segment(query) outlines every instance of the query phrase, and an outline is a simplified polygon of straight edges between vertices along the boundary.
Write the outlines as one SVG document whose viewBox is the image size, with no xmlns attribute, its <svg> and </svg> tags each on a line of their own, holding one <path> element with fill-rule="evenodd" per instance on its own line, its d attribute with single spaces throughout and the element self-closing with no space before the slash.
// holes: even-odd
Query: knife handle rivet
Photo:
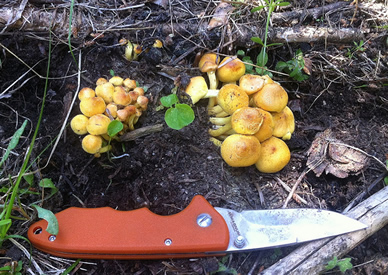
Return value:
<svg viewBox="0 0 388 275">
<path fill-rule="evenodd" d="M 164 242 L 166 246 L 170 246 L 172 244 L 172 240 L 168 238 L 164 241 Z"/>
<path fill-rule="evenodd" d="M 55 241 L 56 240 L 56 236 L 54 235 L 50 235 L 48 239 L 50 242 Z"/>
<path fill-rule="evenodd" d="M 212 222 L 212 218 L 209 214 L 205 213 L 201 213 L 203 214 L 198 215 L 197 220 L 197 224 L 201 227 L 208 227 L 210 226 Z"/>
<path fill-rule="evenodd" d="M 241 248 L 245 246 L 245 238 L 243 236 L 239 235 L 240 236 L 237 236 L 234 242 L 235 247 L 237 248 Z"/>
</svg>

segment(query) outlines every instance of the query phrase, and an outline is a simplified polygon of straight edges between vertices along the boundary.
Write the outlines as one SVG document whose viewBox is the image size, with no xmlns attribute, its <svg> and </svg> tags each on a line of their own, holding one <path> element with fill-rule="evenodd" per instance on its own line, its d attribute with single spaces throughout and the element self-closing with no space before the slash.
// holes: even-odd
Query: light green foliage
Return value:
<svg viewBox="0 0 388 275">
<path fill-rule="evenodd" d="M 350 270 L 353 266 L 351 262 L 351 258 L 345 258 L 341 260 L 338 260 L 338 259 L 335 255 L 332 260 L 328 262 L 328 263 L 325 267 L 326 270 L 331 270 L 337 267 L 338 267 L 341 272 L 343 273 L 348 270 Z"/>
<path fill-rule="evenodd" d="M 261 10 L 267 7 L 267 17 L 264 37 L 264 41 L 258 37 L 252 37 L 251 40 L 256 43 L 262 46 L 261 50 L 256 60 L 256 65 L 261 68 L 256 68 L 256 72 L 260 75 L 264 75 L 266 74 L 272 77 L 266 66 L 268 59 L 267 48 L 271 46 L 280 45 L 282 43 L 277 43 L 267 44 L 268 32 L 270 19 L 273 12 L 278 6 L 286 6 L 290 4 L 289 2 L 283 2 L 283 0 L 264 0 L 266 4 L 253 8 L 250 12 L 256 12 Z"/>
<path fill-rule="evenodd" d="M 8 157 L 11 151 L 16 147 L 19 142 L 20 136 L 22 135 L 27 124 L 27 120 L 25 120 L 21 127 L 15 132 L 0 162 L 0 167 L 1 167 Z"/>
<path fill-rule="evenodd" d="M 58 234 L 59 229 L 58 222 L 55 216 L 51 211 L 40 207 L 36 205 L 33 205 L 33 207 L 35 207 L 38 213 L 38 217 L 42 219 L 45 219 L 48 223 L 46 230 L 49 234 L 56 235 Z"/>
<path fill-rule="evenodd" d="M 387 186 L 388 184 L 388 177 L 387 175 L 384 179 L 384 182 Z M 388 171 L 388 160 L 386 160 L 386 167 Z"/>
<path fill-rule="evenodd" d="M 350 58 L 351 59 L 353 58 L 355 53 L 362 52 L 364 52 L 366 50 L 364 41 L 362 39 L 359 43 L 355 42 L 352 43 L 354 43 L 354 47 L 351 47 L 353 48 L 347 50 L 346 56 Z"/>
<path fill-rule="evenodd" d="M 112 77 L 115 76 L 115 73 L 113 69 L 110 69 L 109 72 Z"/>
<path fill-rule="evenodd" d="M 120 131 L 122 131 L 124 127 L 122 122 L 121 122 L 117 120 L 113 120 L 109 123 L 108 127 L 107 132 L 109 136 L 109 137 L 113 137 L 117 135 Z"/>
<path fill-rule="evenodd" d="M 293 59 L 286 62 L 280 61 L 276 64 L 275 70 L 288 73 L 291 78 L 293 78 L 298 81 L 302 81 L 307 80 L 309 76 L 303 73 L 303 69 L 305 64 L 302 51 L 298 49 L 294 58 Z"/>
<path fill-rule="evenodd" d="M 194 112 L 190 106 L 186 104 L 180 104 L 178 98 L 175 93 L 161 98 L 161 102 L 163 106 L 168 108 L 165 114 L 165 120 L 168 126 L 173 129 L 179 130 L 193 122 L 195 117 Z"/>
<path fill-rule="evenodd" d="M 17 264 L 9 265 L 1 267 L 0 268 L 0 274 L 15 275 L 22 275 L 21 270 L 22 272 L 23 267 L 23 263 L 22 261 L 18 261 Z"/>
</svg>

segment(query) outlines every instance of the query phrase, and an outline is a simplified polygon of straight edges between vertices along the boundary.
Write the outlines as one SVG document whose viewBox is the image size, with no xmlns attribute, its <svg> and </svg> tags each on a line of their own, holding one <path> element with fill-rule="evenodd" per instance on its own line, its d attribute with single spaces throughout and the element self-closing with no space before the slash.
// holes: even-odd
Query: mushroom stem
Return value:
<svg viewBox="0 0 388 275">
<path fill-rule="evenodd" d="M 216 129 L 209 129 L 209 134 L 214 137 L 215 137 L 219 136 L 232 129 L 232 127 L 231 123 L 229 123 Z"/>
<path fill-rule="evenodd" d="M 212 124 L 219 125 L 225 125 L 229 123 L 231 123 L 231 116 L 227 116 L 229 117 L 213 117 L 209 118 L 209 120 Z"/>
</svg>

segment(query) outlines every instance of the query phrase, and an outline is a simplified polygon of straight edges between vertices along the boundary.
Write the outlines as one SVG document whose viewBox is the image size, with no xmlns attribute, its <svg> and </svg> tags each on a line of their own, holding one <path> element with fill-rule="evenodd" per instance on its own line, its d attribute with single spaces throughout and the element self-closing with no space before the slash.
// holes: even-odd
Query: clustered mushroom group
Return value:
<svg viewBox="0 0 388 275">
<path fill-rule="evenodd" d="M 203 76 L 192 77 L 185 91 L 190 97 L 194 104 L 203 98 L 209 98 L 208 111 L 212 128 L 208 130 L 212 138 L 213 142 L 221 147 L 221 156 L 227 164 L 233 167 L 243 167 L 255 165 L 258 170 L 264 173 L 275 173 L 284 168 L 290 160 L 290 151 L 287 145 L 283 140 L 289 140 L 295 128 L 294 116 L 288 105 L 288 94 L 279 83 L 275 82 L 267 75 L 262 76 L 258 75 L 246 74 L 245 65 L 239 58 L 225 57 L 220 63 L 220 57 L 212 52 L 203 55 L 199 63 L 199 68 L 201 72 L 207 75 L 208 82 Z"/>
<path fill-rule="evenodd" d="M 82 114 L 76 115 L 71 121 L 71 127 L 74 132 L 79 135 L 86 135 L 82 140 L 82 146 L 83 150 L 97 157 L 102 153 L 109 151 L 111 147 L 108 141 L 112 138 L 108 135 L 108 127 L 112 120 L 116 120 L 121 121 L 123 125 L 123 129 L 119 135 L 131 130 L 134 130 L 134 126 L 143 112 L 147 109 L 148 99 L 144 94 L 144 89 L 137 86 L 136 81 L 128 78 L 124 79 L 118 76 L 114 76 L 108 80 L 104 78 L 99 78 L 96 83 L 96 88 L 94 89 L 87 87 L 81 89 L 78 95 L 80 102 L 80 109 Z"/>
</svg>

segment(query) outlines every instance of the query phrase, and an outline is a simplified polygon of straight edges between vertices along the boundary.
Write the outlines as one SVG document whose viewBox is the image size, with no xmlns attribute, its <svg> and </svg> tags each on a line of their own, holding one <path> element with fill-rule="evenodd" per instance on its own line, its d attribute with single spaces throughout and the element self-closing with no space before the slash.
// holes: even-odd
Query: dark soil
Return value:
<svg viewBox="0 0 388 275">
<path fill-rule="evenodd" d="M 311 76 L 302 83 L 275 73 L 274 78 L 287 90 L 296 121 L 296 130 L 288 144 L 292 154 L 291 161 L 281 172 L 274 174 L 261 174 L 255 167 L 231 168 L 223 162 L 219 150 L 208 138 L 209 125 L 205 99 L 193 107 L 196 117 L 193 123 L 179 131 L 170 129 L 165 125 L 162 131 L 128 142 L 114 142 L 111 153 L 95 158 L 81 150 L 81 139 L 67 126 L 51 159 L 49 154 L 66 116 L 70 112 L 70 118 L 80 113 L 78 100 L 73 109 L 69 110 L 69 104 L 77 89 L 77 67 L 66 44 L 54 37 L 47 93 L 42 122 L 32 155 L 35 162 L 29 171 L 44 168 L 36 173 L 33 186 L 22 185 L 32 191 L 38 191 L 39 195 L 24 194 L 20 196 L 22 205 L 31 217 L 28 221 L 15 221 L 9 233 L 25 236 L 29 225 L 38 219 L 29 204 L 42 199 L 42 191 L 38 184 L 41 178 L 50 178 L 59 190 L 57 194 L 42 203 L 42 207 L 57 212 L 72 206 L 83 207 L 97 207 L 108 206 L 120 210 L 131 210 L 146 207 L 158 214 L 167 215 L 177 213 L 186 207 L 196 194 L 201 194 L 214 206 L 230 208 L 235 210 L 281 208 L 288 194 L 277 181 L 276 176 L 291 187 L 306 168 L 306 154 L 316 134 L 330 128 L 338 139 L 384 161 L 388 152 L 388 103 L 387 90 L 388 61 L 386 35 L 369 38 L 363 52 L 354 52 L 352 59 L 346 56 L 348 49 L 352 49 L 353 44 L 295 43 L 277 47 L 269 52 L 270 58 L 269 67 L 273 68 L 277 61 L 290 60 L 297 49 L 302 48 L 305 57 L 312 61 Z M 189 76 L 201 74 L 192 66 L 196 54 L 204 49 L 191 50 L 202 38 L 193 38 L 192 42 L 179 34 L 172 39 L 144 29 L 136 38 L 132 32 L 119 31 L 107 32 L 91 46 L 73 45 L 81 48 L 81 87 L 93 87 L 99 77 L 109 78 L 111 69 L 116 75 L 136 79 L 142 87 L 148 87 L 146 95 L 150 100 L 149 108 L 141 117 L 135 128 L 164 123 L 164 111 L 156 111 L 160 97 L 170 94 L 174 86 L 174 81 L 162 74 Z M 0 97 L 0 144 L 2 153 L 7 148 L 10 138 L 27 118 L 29 123 L 18 145 L 3 167 L 2 178 L 17 175 L 36 126 L 42 104 L 45 80 L 30 71 L 24 76 L 28 69 L 24 64 L 2 48 L 0 56 L 0 92 L 17 80 L 16 85 Z M 294 247 L 232 255 L 222 258 L 123 261 L 105 260 L 90 260 L 81 265 L 76 274 L 204 274 L 217 271 L 220 262 L 242 274 L 256 274 L 292 251 Z M 288 207 L 323 208 L 341 212 L 353 198 L 368 187 L 385 170 L 372 159 L 361 173 L 342 179 L 327 174 L 317 178 L 313 172 L 308 173 L 296 191 L 307 201 L 307 206 L 291 200 Z M 42 76 L 46 74 L 49 49 L 47 35 L 13 31 L 0 35 L 1 43 Z M 348 254 L 355 267 L 347 274 L 386 274 L 388 270 L 388 227 L 385 227 Z M 164 48 L 142 55 L 139 60 L 130 62 L 123 58 L 123 47 L 116 45 L 123 36 L 145 43 L 156 36 L 166 42 Z M 12 242 L 5 242 L 2 249 L 7 262 L 22 260 L 28 268 L 28 260 Z M 153 20 L 170 21 L 170 11 L 153 4 L 146 4 Z M 49 259 L 53 267 L 40 263 L 44 270 L 67 268 L 70 264 L 57 259 Z M 363 70 L 366 60 L 378 59 L 381 65 L 373 72 Z M 365 13 L 357 15 L 353 26 L 357 28 L 367 22 Z M 144 11 L 136 10 L 133 14 L 133 21 L 148 20 Z M 194 15 L 206 10 L 206 3 L 194 2 Z M 349 11 L 335 15 L 348 22 L 353 14 Z M 43 261 L 45 254 L 33 248 L 33 256 Z M 220 42 L 204 40 L 204 44 L 211 49 Z M 248 52 L 254 60 L 259 50 L 253 48 Z M 171 62 L 185 53 L 189 53 L 177 64 Z M 9 188 L 10 181 L 0 182 L 5 189 Z M 382 181 L 371 192 L 377 191 L 383 187 Z M 227 47 L 219 47 L 220 52 L 228 53 Z M 77 59 L 80 52 L 78 47 L 74 52 Z M 27 241 L 17 240 L 28 248 Z M 231 54 L 241 49 L 232 47 Z M 316 23 L 313 19 L 302 24 Z M 262 201 L 259 192 L 263 194 Z"/>
</svg>

